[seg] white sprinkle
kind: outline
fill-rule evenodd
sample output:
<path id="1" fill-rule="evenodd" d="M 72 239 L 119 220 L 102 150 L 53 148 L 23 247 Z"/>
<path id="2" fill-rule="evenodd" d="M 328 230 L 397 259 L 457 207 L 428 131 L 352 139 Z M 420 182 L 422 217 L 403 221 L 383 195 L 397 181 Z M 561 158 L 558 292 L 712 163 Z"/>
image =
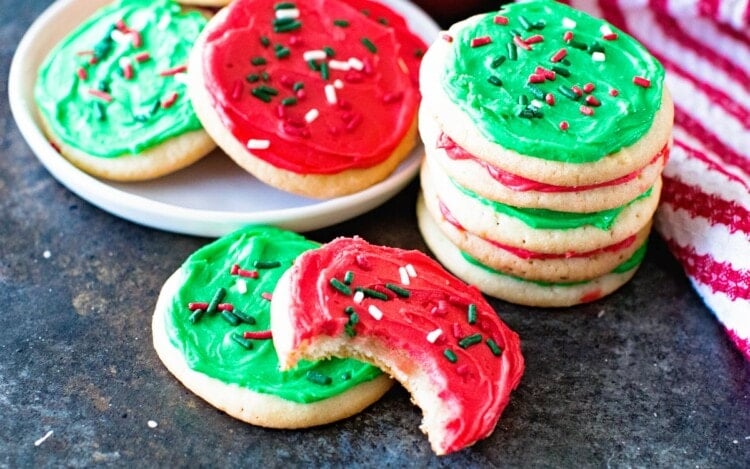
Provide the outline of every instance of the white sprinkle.
<path id="1" fill-rule="evenodd" d="M 321 50 L 308 50 L 303 53 L 303 58 L 305 61 L 316 60 L 322 60 L 326 59 L 327 56 L 325 51 Z"/>
<path id="2" fill-rule="evenodd" d="M 601 62 L 605 61 L 606 57 L 604 53 L 597 51 L 592 53 L 592 60 L 597 62 Z"/>
<path id="3" fill-rule="evenodd" d="M 368 306 L 368 312 L 371 316 L 377 320 L 381 320 L 383 316 L 383 312 L 376 306 L 372 304 Z"/>
<path id="4" fill-rule="evenodd" d="M 305 115 L 304 118 L 307 123 L 311 123 L 317 119 L 319 115 L 319 111 L 317 109 L 313 108 L 314 109 L 310 109 Z"/>
<path id="5" fill-rule="evenodd" d="M 156 27 L 160 30 L 165 30 L 171 22 L 171 17 L 170 15 L 166 15 L 161 17 Z M 139 28 L 137 29 L 141 29 L 143 28 Z"/>
<path id="6" fill-rule="evenodd" d="M 427 334 L 426 338 L 429 343 L 435 343 L 438 338 L 442 335 L 443 331 L 439 328 L 432 331 Z"/>
<path id="7" fill-rule="evenodd" d="M 341 79 L 336 79 L 333 84 L 336 89 L 342 89 L 344 85 Z"/>
<path id="8" fill-rule="evenodd" d="M 328 63 L 330 69 L 333 70 L 348 71 L 352 68 L 348 61 L 332 60 L 331 59 Z"/>
<path id="9" fill-rule="evenodd" d="M 149 420 L 147 423 L 148 427 L 153 429 L 154 427 L 155 429 L 158 425 L 158 423 L 157 422 L 153 420 Z"/>
<path id="10" fill-rule="evenodd" d="M 243 279 L 237 279 L 236 282 L 236 287 L 239 293 L 242 294 L 246 294 L 248 290 L 246 281 Z"/>
<path id="11" fill-rule="evenodd" d="M 358 71 L 362 71 L 364 67 L 364 63 L 360 60 L 354 57 L 348 59 L 348 62 L 351 67 L 352 68 Z"/>
<path id="12" fill-rule="evenodd" d="M 337 104 L 337 96 L 335 88 L 332 84 L 326 84 L 324 88 L 326 99 L 328 103 L 328 104 L 333 105 Z"/>
<path id="13" fill-rule="evenodd" d="M 49 259 L 51 256 L 51 252 L 49 250 L 45 250 L 43 253 L 43 257 L 46 259 Z"/>
<path id="14" fill-rule="evenodd" d="M 541 101 L 534 99 L 532 100 L 531 100 L 530 104 L 537 108 L 542 108 L 544 104 Z"/>
<path id="15" fill-rule="evenodd" d="M 130 61 L 128 57 L 121 57 L 118 62 L 120 67 L 123 68 L 127 68 L 129 65 L 130 67 Z"/>
<path id="16" fill-rule="evenodd" d="M 299 18 L 300 14 L 299 10 L 294 8 L 289 8 L 285 9 L 280 9 L 276 10 L 276 14 L 275 15 L 277 19 L 295 18 L 293 19 Z"/>
<path id="17" fill-rule="evenodd" d="M 613 34 L 613 30 L 611 29 L 610 25 L 605 23 L 600 27 L 600 31 L 604 36 L 608 35 Z"/>
<path id="18" fill-rule="evenodd" d="M 353 301 L 357 304 L 359 304 L 363 301 L 364 297 L 364 293 L 361 291 L 356 291 L 353 297 Z"/>
<path id="19" fill-rule="evenodd" d="M 270 146 L 270 141 L 268 140 L 254 139 L 249 139 L 247 143 L 247 148 L 251 150 L 255 150 L 268 149 Z"/>
<path id="20" fill-rule="evenodd" d="M 53 434 L 53 430 L 49 430 L 44 436 L 38 439 L 34 442 L 34 446 L 40 446 L 45 441 Z"/>
<path id="21" fill-rule="evenodd" d="M 120 44 L 128 44 L 130 41 L 130 35 L 123 32 L 117 29 L 113 29 L 110 35 L 111 39 L 117 43 Z"/>
<path id="22" fill-rule="evenodd" d="M 407 264 L 405 267 L 406 270 L 409 276 L 413 278 L 417 276 L 416 270 L 415 269 L 412 264 Z"/>
<path id="23" fill-rule="evenodd" d="M 399 267 L 399 272 L 401 283 L 404 285 L 408 285 L 410 284 L 410 280 L 407 272 L 405 268 L 406 267 Z"/>
<path id="24" fill-rule="evenodd" d="M 562 26 L 569 29 L 575 28 L 577 24 L 576 21 L 570 18 L 565 17 L 562 21 Z"/>
<path id="25" fill-rule="evenodd" d="M 182 72 L 175 74 L 173 77 L 174 80 L 179 83 L 184 85 L 188 83 L 188 78 L 187 73 L 183 72 Z"/>

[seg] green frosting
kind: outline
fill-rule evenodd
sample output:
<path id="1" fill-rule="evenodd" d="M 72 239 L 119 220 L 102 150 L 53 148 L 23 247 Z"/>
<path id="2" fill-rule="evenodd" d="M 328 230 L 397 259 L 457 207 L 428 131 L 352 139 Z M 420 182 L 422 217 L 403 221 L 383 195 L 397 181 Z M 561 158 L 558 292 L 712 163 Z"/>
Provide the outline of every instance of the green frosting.
<path id="1" fill-rule="evenodd" d="M 460 252 L 463 258 L 469 263 L 484 270 L 493 274 L 499 275 L 511 278 L 518 281 L 532 283 L 537 285 L 546 287 L 551 286 L 571 286 L 582 285 L 590 281 L 562 282 L 549 282 L 529 280 L 524 278 L 512 275 L 493 268 L 482 263 L 477 259 L 462 250 Z M 644 258 L 646 253 L 648 242 L 641 245 L 627 260 L 613 269 L 611 273 L 619 274 L 627 272 L 635 268 L 640 265 Z"/>
<path id="2" fill-rule="evenodd" d="M 458 184 L 451 178 L 455 187 L 465 195 L 472 198 L 489 207 L 496 212 L 518 219 L 530 227 L 537 229 L 574 229 L 589 225 L 602 230 L 610 230 L 616 219 L 625 208 L 639 200 L 650 196 L 653 188 L 649 189 L 634 199 L 622 206 L 596 212 L 582 213 L 553 211 L 548 209 L 520 208 L 487 199 L 472 191 Z"/>
<path id="3" fill-rule="evenodd" d="M 41 113 L 56 137 L 66 144 L 93 156 L 112 157 L 138 153 L 188 131 L 201 129 L 201 124 L 194 113 L 183 82 L 174 73 L 162 77 L 163 72 L 185 65 L 194 41 L 206 23 L 205 17 L 197 11 L 183 12 L 180 6 L 171 0 L 121 0 L 99 10 L 55 47 L 40 68 L 35 88 L 35 96 Z M 111 97 L 111 101 L 104 95 L 94 96 L 90 90 L 98 90 Z M 169 102 L 175 93 L 177 98 L 170 106 Z"/>
<path id="4" fill-rule="evenodd" d="M 486 139 L 520 153 L 548 160 L 573 163 L 593 162 L 636 142 L 649 130 L 662 99 L 664 71 L 660 63 L 636 40 L 607 23 L 555 1 L 539 0 L 505 5 L 499 12 L 485 15 L 477 22 L 455 33 L 440 84 L 452 101 L 471 118 Z M 529 83 L 539 66 L 556 73 L 554 79 L 546 79 L 539 83 Z M 571 90 L 574 85 L 582 88 L 588 83 L 595 85 L 593 90 L 579 97 Z M 472 40 L 486 37 L 492 39 L 489 44 L 472 47 Z M 639 86 L 632 81 L 637 76 L 650 80 L 650 86 Z M 565 50 L 565 57 L 556 62 L 551 59 L 560 50 Z M 589 95 L 599 101 L 599 106 L 585 103 Z M 513 36 L 518 36 L 530 50 L 516 44 Z M 546 104 L 547 93 L 554 95 L 554 105 Z M 581 110 L 582 105 L 593 111 L 593 115 L 585 115 Z M 496 23 L 495 17 L 507 18 L 507 25 Z M 563 40 L 567 30 L 574 36 L 570 41 Z M 560 125 L 564 120 L 570 127 L 562 131 Z M 615 35 L 605 39 L 608 27 Z M 609 93 L 616 89 L 616 97 Z"/>
<path id="5" fill-rule="evenodd" d="M 227 383 L 233 383 L 260 393 L 271 394 L 293 402 L 307 403 L 329 398 L 378 376 L 380 372 L 377 368 L 354 360 L 336 358 L 319 362 L 302 361 L 293 370 L 280 372 L 278 359 L 272 341 L 268 339 L 249 340 L 252 348 L 248 349 L 236 341 L 232 336 L 242 336 L 245 331 L 266 331 L 270 329 L 270 301 L 262 297 L 264 293 L 272 293 L 279 278 L 291 265 L 295 258 L 305 251 L 316 248 L 320 245 L 292 232 L 264 226 L 250 226 L 222 238 L 196 251 L 182 265 L 183 283 L 172 300 L 166 319 L 166 329 L 172 344 L 182 352 L 190 368 Z M 194 323 L 189 320 L 194 312 L 187 306 L 192 302 L 210 302 L 220 287 L 227 292 L 220 302 L 233 305 L 235 314 L 251 316 L 255 321 L 254 325 L 243 322 L 233 327 L 220 312 L 206 313 Z M 231 273 L 234 264 L 245 270 L 258 272 L 258 279 L 250 278 Z M 266 268 L 254 267 L 256 261 L 281 263 L 276 267 Z M 330 378 L 330 384 L 321 384 L 320 380 L 310 379 L 308 374 Z M 238 282 L 245 284 L 248 289 L 243 294 Z"/>

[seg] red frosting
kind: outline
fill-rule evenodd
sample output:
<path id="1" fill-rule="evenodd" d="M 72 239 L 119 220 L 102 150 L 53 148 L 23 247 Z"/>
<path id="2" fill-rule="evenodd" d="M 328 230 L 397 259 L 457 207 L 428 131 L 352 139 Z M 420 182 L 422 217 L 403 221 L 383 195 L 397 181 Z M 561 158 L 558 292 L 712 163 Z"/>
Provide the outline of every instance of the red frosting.
<path id="1" fill-rule="evenodd" d="M 608 187 L 628 182 L 636 178 L 649 166 L 656 163 L 663 158 L 665 166 L 670 151 L 666 144 L 652 159 L 646 167 L 637 170 L 619 178 L 595 184 L 576 186 L 558 186 L 532 180 L 503 170 L 473 155 L 459 145 L 448 136 L 441 132 L 437 140 L 436 147 L 445 150 L 448 157 L 455 160 L 470 160 L 479 164 L 498 182 L 515 191 L 560 192 L 574 192 L 597 189 L 603 187 Z"/>
<path id="2" fill-rule="evenodd" d="M 510 393 L 519 383 L 524 367 L 518 336 L 503 323 L 479 291 L 449 274 L 435 261 L 421 252 L 371 245 L 359 238 L 340 238 L 320 248 L 303 254 L 294 265 L 291 275 L 291 298 L 289 312 L 294 332 L 293 347 L 322 335 L 344 337 L 363 343 L 375 340 L 402 360 L 405 373 L 416 364 L 438 390 L 437 396 L 453 411 L 446 418 L 444 441 L 436 442 L 442 452 L 447 453 L 461 449 L 491 434 L 509 398 Z M 387 295 L 387 300 L 366 296 L 360 303 L 356 302 L 356 290 L 362 287 Z M 333 278 L 344 284 L 347 272 L 351 272 L 350 292 L 341 292 L 331 284 Z M 357 322 L 352 320 L 348 307 L 352 307 L 358 317 Z M 372 307 L 378 308 L 374 315 L 369 311 Z"/>
<path id="3" fill-rule="evenodd" d="M 592 257 L 599 254 L 619 251 L 629 247 L 636 241 L 637 235 L 632 235 L 619 242 L 593 250 L 582 252 L 574 251 L 570 251 L 563 253 L 542 253 L 512 246 L 488 239 L 484 238 L 480 238 L 496 247 L 506 251 L 522 259 L 528 260 L 532 259 L 543 260 L 557 259 L 580 258 Z M 466 231 L 465 229 L 443 202 L 440 200 L 438 201 L 441 214 L 446 221 L 461 231 Z"/>
<path id="4" fill-rule="evenodd" d="M 213 104 L 222 122 L 239 142 L 260 141 L 269 143 L 268 148 L 251 148 L 252 154 L 279 168 L 298 173 L 334 174 L 349 169 L 370 167 L 388 159 L 414 122 L 420 94 L 412 80 L 418 57 L 406 58 L 415 54 L 415 37 L 410 33 L 393 29 L 369 18 L 356 8 L 335 0 L 309 0 L 294 2 L 299 15 L 295 20 L 300 25 L 286 32 L 274 32 L 274 23 L 277 19 L 276 0 L 235 0 L 209 25 L 202 54 L 205 83 Z M 377 15 L 399 29 L 406 26 L 395 13 L 378 10 Z M 328 51 L 327 56 L 315 59 L 317 70 L 312 69 L 304 54 L 310 51 Z M 403 50 L 397 39 L 406 39 L 408 50 Z M 336 100 L 331 99 L 331 86 Z M 325 85 L 331 85 L 327 95 Z M 254 89 L 262 98 L 252 94 Z"/>

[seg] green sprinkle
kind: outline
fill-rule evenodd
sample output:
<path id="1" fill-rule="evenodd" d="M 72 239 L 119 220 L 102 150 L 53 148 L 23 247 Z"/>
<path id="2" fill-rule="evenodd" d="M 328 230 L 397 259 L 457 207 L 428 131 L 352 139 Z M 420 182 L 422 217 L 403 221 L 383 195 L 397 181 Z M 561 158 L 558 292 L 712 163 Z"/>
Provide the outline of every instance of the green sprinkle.
<path id="1" fill-rule="evenodd" d="M 353 306 L 347 306 L 344 310 L 345 314 L 346 314 L 349 316 L 353 315 L 351 314 L 356 314 L 355 310 Z"/>
<path id="2" fill-rule="evenodd" d="M 272 261 L 255 260 L 253 263 L 253 266 L 258 269 L 269 269 L 276 268 L 281 266 L 281 262 L 276 260 Z M 278 91 L 270 87 L 262 85 L 260 88 L 264 89 L 268 94 L 274 95 L 278 94 Z"/>
<path id="3" fill-rule="evenodd" d="M 364 16 L 368 17 L 370 16 L 370 12 L 369 9 L 361 9 L 360 11 Z"/>
<path id="4" fill-rule="evenodd" d="M 288 97 L 283 99 L 282 100 L 281 102 L 282 106 L 289 106 L 297 104 L 298 101 L 296 97 Z"/>
<path id="5" fill-rule="evenodd" d="M 279 2 L 274 5 L 274 10 L 288 9 L 292 9 L 296 8 L 296 7 L 295 3 L 291 2 Z"/>
<path id="6" fill-rule="evenodd" d="M 528 97 L 525 95 L 520 95 L 518 98 L 518 103 L 523 106 L 526 106 L 528 103 Z"/>
<path id="7" fill-rule="evenodd" d="M 261 35 L 260 40 L 262 46 L 267 48 L 270 44 L 271 43 L 270 39 L 266 36 L 262 36 Z"/>
<path id="8" fill-rule="evenodd" d="M 354 329 L 353 325 L 349 323 L 348 323 L 344 326 L 344 330 L 347 336 L 349 337 L 353 337 L 356 335 L 356 331 Z"/>
<path id="9" fill-rule="evenodd" d="M 260 75 L 256 74 L 250 74 L 246 76 L 246 80 L 251 83 L 252 83 L 256 82 L 260 80 Z"/>
<path id="10" fill-rule="evenodd" d="M 274 26 L 284 27 L 298 20 L 294 19 L 296 18 L 287 17 L 285 18 L 275 18 L 273 22 Z"/>
<path id="11" fill-rule="evenodd" d="M 453 351 L 449 349 L 445 349 L 442 354 L 452 363 L 456 363 L 458 359 L 456 355 Z"/>
<path id="12" fill-rule="evenodd" d="M 306 379 L 316 384 L 323 385 L 330 385 L 332 382 L 332 378 L 319 372 L 312 370 L 308 370 L 306 374 Z"/>
<path id="13" fill-rule="evenodd" d="M 103 103 L 99 101 L 93 101 L 93 110 L 94 118 L 98 121 L 106 121 L 106 111 L 105 107 Z"/>
<path id="14" fill-rule="evenodd" d="M 101 90 L 99 91 L 110 92 L 111 90 L 110 84 L 109 80 L 103 79 L 97 82 L 97 89 Z"/>
<path id="15" fill-rule="evenodd" d="M 476 333 L 463 338 L 458 343 L 460 347 L 465 349 L 482 341 L 482 337 L 480 333 Z"/>
<path id="16" fill-rule="evenodd" d="M 559 88 L 558 86 L 558 91 L 566 97 L 574 101 L 580 100 L 580 96 L 573 91 L 572 89 L 567 86 L 563 85 L 562 84 Z"/>
<path id="17" fill-rule="evenodd" d="M 221 312 L 221 317 L 233 326 L 237 326 L 238 325 L 242 322 L 239 317 L 236 316 L 233 312 L 226 310 Z"/>
<path id="18" fill-rule="evenodd" d="M 336 57 L 335 56 L 335 52 L 333 48 L 329 46 L 326 46 L 321 49 L 326 53 L 326 56 L 330 58 Z"/>
<path id="19" fill-rule="evenodd" d="M 377 53 L 377 47 L 373 44 L 371 40 L 365 37 L 361 38 L 361 42 L 370 52 L 374 54 Z"/>
<path id="20" fill-rule="evenodd" d="M 572 74 L 570 72 L 567 68 L 560 66 L 552 66 L 552 70 L 556 73 L 564 77 L 568 77 Z"/>
<path id="21" fill-rule="evenodd" d="M 477 309 L 476 304 L 472 303 L 473 304 L 469 304 L 467 312 L 467 320 L 469 324 L 475 324 L 477 320 Z"/>
<path id="22" fill-rule="evenodd" d="M 354 278 L 354 272 L 352 271 L 347 271 L 345 274 L 344 279 L 344 283 L 347 285 L 351 285 L 352 282 Z"/>
<path id="23" fill-rule="evenodd" d="M 317 72 L 318 71 L 320 71 L 320 67 L 316 61 L 312 59 L 310 60 L 308 60 L 307 63 L 310 69 Z"/>
<path id="24" fill-rule="evenodd" d="M 513 42 L 509 42 L 506 44 L 507 54 L 509 59 L 514 61 L 517 60 L 517 50 L 516 46 Z"/>
<path id="25" fill-rule="evenodd" d="M 377 20 L 378 24 L 379 23 L 387 26 L 389 24 L 387 19 L 383 17 L 379 18 Z"/>
<path id="26" fill-rule="evenodd" d="M 261 79 L 265 82 L 269 81 L 270 77 L 270 76 L 267 71 L 263 71 L 261 74 Z"/>
<path id="27" fill-rule="evenodd" d="M 533 96 L 538 99 L 543 100 L 544 100 L 545 96 L 546 93 L 540 88 L 532 84 L 527 84 L 526 87 Z"/>
<path id="28" fill-rule="evenodd" d="M 528 30 L 532 29 L 533 25 L 524 16 L 519 16 L 518 19 L 519 22 L 524 29 L 528 31 Z"/>
<path id="29" fill-rule="evenodd" d="M 254 88 L 251 90 L 251 94 L 255 97 L 265 102 L 266 103 L 270 103 L 272 99 L 272 96 L 264 92 L 258 87 L 259 88 Z"/>
<path id="30" fill-rule="evenodd" d="M 605 52 L 604 46 L 601 43 L 597 42 L 593 42 L 592 44 L 588 45 L 587 49 L 589 53 L 600 52 Z"/>
<path id="31" fill-rule="evenodd" d="M 507 58 L 504 56 L 498 56 L 498 57 L 494 59 L 491 63 L 491 67 L 494 69 L 495 68 L 497 68 L 505 62 Z"/>
<path id="32" fill-rule="evenodd" d="M 422 58 L 425 52 L 425 51 L 421 49 L 416 49 L 414 52 L 414 56 L 417 58 Z"/>
<path id="33" fill-rule="evenodd" d="M 343 373 L 342 372 L 341 379 L 344 381 L 350 380 L 351 378 L 351 372 L 349 371 L 347 371 Z"/>
<path id="34" fill-rule="evenodd" d="M 189 318 L 189 321 L 193 324 L 195 324 L 200 321 L 200 320 L 206 312 L 202 309 L 195 309 L 197 310 L 193 311 Z"/>
<path id="35" fill-rule="evenodd" d="M 487 78 L 487 81 L 491 84 L 499 87 L 503 84 L 501 79 L 496 76 L 492 75 Z"/>
<path id="36" fill-rule="evenodd" d="M 253 347 L 252 341 L 249 339 L 245 339 L 242 335 L 235 333 L 234 333 L 230 336 L 233 341 L 237 343 L 243 347 L 248 350 L 252 349 Z"/>
<path id="37" fill-rule="evenodd" d="M 574 48 L 581 50 L 587 50 L 588 46 L 584 43 L 580 41 L 574 40 L 568 41 L 568 45 Z"/>
<path id="38" fill-rule="evenodd" d="M 256 66 L 263 65 L 267 63 L 267 61 L 264 57 L 258 56 L 251 58 L 251 64 Z"/>
<path id="39" fill-rule="evenodd" d="M 293 84 L 293 91 L 298 91 L 303 88 L 304 88 L 304 83 L 298 81 Z"/>
<path id="40" fill-rule="evenodd" d="M 285 20 L 291 20 L 289 21 L 284 21 L 278 20 L 274 21 L 274 32 L 281 33 L 294 31 L 301 28 L 301 23 L 295 19 L 291 18 L 284 19 Z"/>
<path id="41" fill-rule="evenodd" d="M 382 300 L 388 300 L 388 296 L 386 294 L 373 289 L 363 287 L 359 287 L 355 289 L 357 290 L 355 291 L 360 291 L 367 297 L 374 298 Z"/>
<path id="42" fill-rule="evenodd" d="M 347 27 L 350 25 L 349 21 L 342 19 L 337 19 L 333 21 L 333 23 L 334 25 L 340 27 Z"/>
<path id="43" fill-rule="evenodd" d="M 329 66 L 327 62 L 322 62 L 320 65 L 320 70 L 321 76 L 323 80 L 328 80 L 330 75 L 329 68 Z"/>
<path id="44" fill-rule="evenodd" d="M 488 338 L 486 341 L 487 345 L 495 356 L 499 356 L 502 354 L 502 350 L 500 348 L 492 338 Z"/>
<path id="45" fill-rule="evenodd" d="M 385 287 L 393 292 L 400 297 L 405 298 L 409 298 L 410 294 L 409 290 L 403 288 L 395 284 L 389 283 L 385 283 Z"/>
<path id="46" fill-rule="evenodd" d="M 232 313 L 239 319 L 244 323 L 251 325 L 255 325 L 256 324 L 256 320 L 254 317 L 240 311 L 236 310 L 235 309 Z"/>
<path id="47" fill-rule="evenodd" d="M 226 291 L 223 287 L 218 288 L 210 302 L 206 310 L 207 314 L 214 314 L 217 310 L 218 305 L 223 299 L 225 297 Z"/>
<path id="48" fill-rule="evenodd" d="M 352 292 L 350 288 L 345 284 L 340 281 L 334 277 L 329 280 L 330 285 L 341 293 L 345 295 L 350 296 Z"/>
<path id="49" fill-rule="evenodd" d="M 278 43 L 275 47 L 275 56 L 279 59 L 281 59 L 289 57 L 290 53 L 290 49 Z"/>
<path id="50" fill-rule="evenodd" d="M 352 326 L 357 324 L 359 321 L 359 315 L 355 312 L 353 312 L 350 316 L 349 322 Z"/>
<path id="51" fill-rule="evenodd" d="M 542 30 L 546 25 L 545 21 L 544 20 L 540 20 L 533 24 L 533 29 Z"/>

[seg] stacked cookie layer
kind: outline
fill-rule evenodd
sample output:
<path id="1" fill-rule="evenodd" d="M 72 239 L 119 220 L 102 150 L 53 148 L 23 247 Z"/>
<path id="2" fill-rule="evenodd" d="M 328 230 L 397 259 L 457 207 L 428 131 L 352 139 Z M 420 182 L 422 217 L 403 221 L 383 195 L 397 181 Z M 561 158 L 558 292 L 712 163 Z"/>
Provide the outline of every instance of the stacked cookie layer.
<path id="1" fill-rule="evenodd" d="M 673 110 L 661 65 L 635 40 L 602 21 L 555 2 L 537 1 L 508 5 L 496 13 L 472 17 L 451 27 L 426 53 L 421 72 L 422 101 L 419 124 L 427 155 L 421 171 L 422 192 L 417 206 L 420 231 L 437 258 L 460 277 L 489 294 L 514 302 L 537 306 L 565 306 L 594 300 L 615 290 L 632 277 L 642 259 L 661 188 L 661 173 L 669 152 Z"/>

